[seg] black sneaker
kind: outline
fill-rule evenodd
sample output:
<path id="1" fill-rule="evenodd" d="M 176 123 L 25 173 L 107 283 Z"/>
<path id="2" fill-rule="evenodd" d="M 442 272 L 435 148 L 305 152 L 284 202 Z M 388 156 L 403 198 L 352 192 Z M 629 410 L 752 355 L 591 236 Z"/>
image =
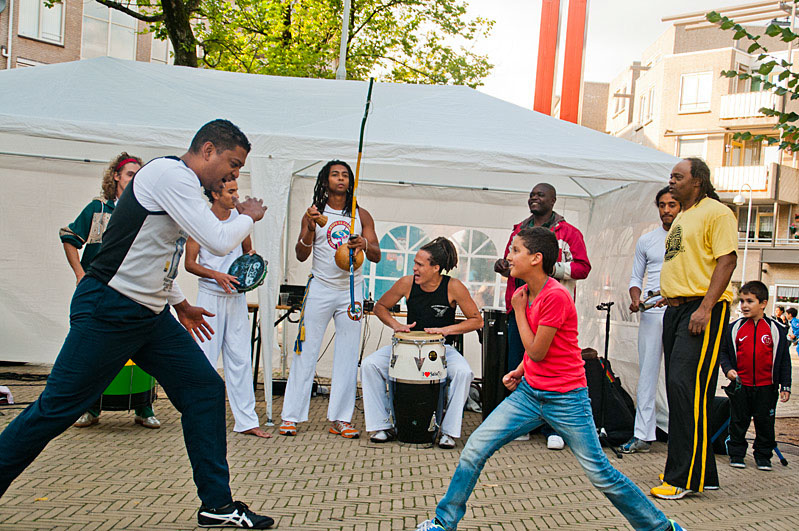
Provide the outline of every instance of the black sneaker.
<path id="1" fill-rule="evenodd" d="M 238 501 L 232 503 L 219 509 L 212 509 L 202 506 L 198 512 L 198 525 L 201 527 L 227 527 L 249 529 L 268 529 L 275 523 L 271 517 L 258 515 L 250 510 L 245 503 Z"/>
<path id="2" fill-rule="evenodd" d="M 771 463 L 769 459 L 758 459 L 757 458 L 756 463 L 758 470 L 767 471 L 771 471 L 772 469 Z"/>
<path id="3" fill-rule="evenodd" d="M 742 468 L 740 469 L 746 468 L 745 462 L 743 457 L 738 457 L 730 456 L 729 460 L 730 462 L 730 466 L 736 468 Z"/>

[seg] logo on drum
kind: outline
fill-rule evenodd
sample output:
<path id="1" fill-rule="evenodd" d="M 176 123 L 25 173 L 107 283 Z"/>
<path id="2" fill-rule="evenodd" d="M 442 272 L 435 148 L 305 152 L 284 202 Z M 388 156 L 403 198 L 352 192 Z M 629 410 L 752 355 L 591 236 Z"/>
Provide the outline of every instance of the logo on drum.
<path id="1" fill-rule="evenodd" d="M 430 351 L 428 355 L 428 359 L 432 362 L 435 362 L 438 357 L 437 352 L 435 351 Z"/>
<path id="2" fill-rule="evenodd" d="M 430 378 L 439 377 L 439 379 L 442 375 L 440 371 L 431 372 L 427 371 L 423 373 L 426 378 Z"/>

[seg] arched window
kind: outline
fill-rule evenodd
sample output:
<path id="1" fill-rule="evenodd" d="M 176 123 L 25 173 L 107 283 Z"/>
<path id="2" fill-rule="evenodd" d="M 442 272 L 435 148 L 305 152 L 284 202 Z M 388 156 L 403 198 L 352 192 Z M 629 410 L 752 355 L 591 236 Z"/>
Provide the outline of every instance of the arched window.
<path id="1" fill-rule="evenodd" d="M 400 225 L 387 232 L 380 240 L 382 255 L 381 261 L 376 264 L 370 262 L 370 269 L 366 276 L 366 292 L 376 301 L 401 277 L 412 273 L 413 258 L 420 247 L 430 241 L 424 230 L 416 226 L 410 225 Z"/>
<path id="2" fill-rule="evenodd" d="M 501 292 L 501 277 L 494 272 L 494 264 L 499 256 L 495 245 L 487 234 L 475 229 L 466 229 L 453 234 L 452 239 L 458 252 L 459 264 L 452 274 L 464 283 L 469 290 L 479 309 L 485 306 L 497 306 Z"/>

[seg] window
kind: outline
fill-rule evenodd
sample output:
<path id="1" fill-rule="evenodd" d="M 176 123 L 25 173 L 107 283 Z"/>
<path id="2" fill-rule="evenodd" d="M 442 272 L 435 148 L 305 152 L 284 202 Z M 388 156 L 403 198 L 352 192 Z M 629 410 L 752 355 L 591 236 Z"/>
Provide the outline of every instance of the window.
<path id="1" fill-rule="evenodd" d="M 459 259 L 458 266 L 452 274 L 466 285 L 479 309 L 485 306 L 492 306 L 497 305 L 495 295 L 498 291 L 500 277 L 494 271 L 493 267 L 498 255 L 496 247 L 487 234 L 478 230 L 466 229 L 455 233 L 451 239 L 456 247 Z"/>
<path id="2" fill-rule="evenodd" d="M 733 140 L 732 135 L 728 135 L 728 144 L 726 145 L 727 155 L 725 159 L 725 165 L 730 166 L 759 166 L 763 164 L 763 157 L 764 153 L 763 146 L 763 142 L 750 140 L 744 141 Z"/>
<path id="3" fill-rule="evenodd" d="M 625 85 L 621 90 L 616 92 L 614 96 L 615 102 L 615 114 L 622 112 L 627 106 L 627 88 Z"/>
<path id="4" fill-rule="evenodd" d="M 774 213 L 773 206 L 759 205 L 752 205 L 749 221 L 749 231 L 748 238 L 750 242 L 770 242 L 772 238 L 774 227 Z M 738 232 L 746 235 L 747 217 L 749 210 L 748 205 L 739 207 L 738 212 Z"/>
<path id="5" fill-rule="evenodd" d="M 151 62 L 165 64 L 174 64 L 174 59 L 173 48 L 170 40 L 168 39 L 163 40 L 159 39 L 153 34 L 151 49 Z"/>
<path id="6" fill-rule="evenodd" d="M 19 35 L 57 44 L 63 44 L 64 10 L 64 3 L 57 3 L 49 8 L 45 6 L 44 0 L 21 0 L 18 27 Z"/>
<path id="7" fill-rule="evenodd" d="M 108 56 L 117 58 L 134 60 L 136 54 L 137 20 L 119 11 L 104 6 L 93 0 L 83 0 L 83 32 L 81 58 L 85 59 L 101 56 Z M 135 9 L 135 4 L 131 4 L 131 9 Z"/>
<path id="8" fill-rule="evenodd" d="M 642 95 L 639 101 L 639 119 L 642 124 L 646 124 L 652 120 L 654 116 L 654 87 L 652 87 Z"/>
<path id="9" fill-rule="evenodd" d="M 701 72 L 703 73 L 683 74 L 681 78 L 680 105 L 679 112 L 701 112 L 710 110 L 710 104 L 712 88 L 712 72 Z"/>
<path id="10" fill-rule="evenodd" d="M 418 227 L 410 225 L 401 225 L 390 230 L 379 240 L 382 253 L 382 259 L 378 264 L 370 263 L 370 269 L 365 280 L 367 293 L 377 300 L 401 277 L 412 273 L 413 259 L 416 253 L 422 246 L 430 241 L 425 231 Z"/>
<path id="11" fill-rule="evenodd" d="M 679 137 L 678 142 L 678 149 L 677 156 L 681 158 L 696 157 L 704 159 L 706 158 L 706 145 L 707 137 Z"/>

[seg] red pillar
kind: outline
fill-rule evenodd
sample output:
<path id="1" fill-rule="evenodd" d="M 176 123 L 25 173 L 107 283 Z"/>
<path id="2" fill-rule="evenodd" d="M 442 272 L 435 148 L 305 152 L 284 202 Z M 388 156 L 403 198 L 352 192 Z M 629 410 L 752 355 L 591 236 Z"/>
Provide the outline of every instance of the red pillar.
<path id="1" fill-rule="evenodd" d="M 580 94 L 582 86 L 584 52 L 587 26 L 587 8 L 588 0 L 569 0 L 567 27 L 564 57 L 564 69 L 560 107 L 560 119 L 577 124 L 579 117 Z"/>
<path id="2" fill-rule="evenodd" d="M 560 17 L 560 0 L 542 0 L 542 5 L 537 66 L 535 87 L 534 110 L 551 116 L 555 69 L 557 62 L 557 53 Z"/>

